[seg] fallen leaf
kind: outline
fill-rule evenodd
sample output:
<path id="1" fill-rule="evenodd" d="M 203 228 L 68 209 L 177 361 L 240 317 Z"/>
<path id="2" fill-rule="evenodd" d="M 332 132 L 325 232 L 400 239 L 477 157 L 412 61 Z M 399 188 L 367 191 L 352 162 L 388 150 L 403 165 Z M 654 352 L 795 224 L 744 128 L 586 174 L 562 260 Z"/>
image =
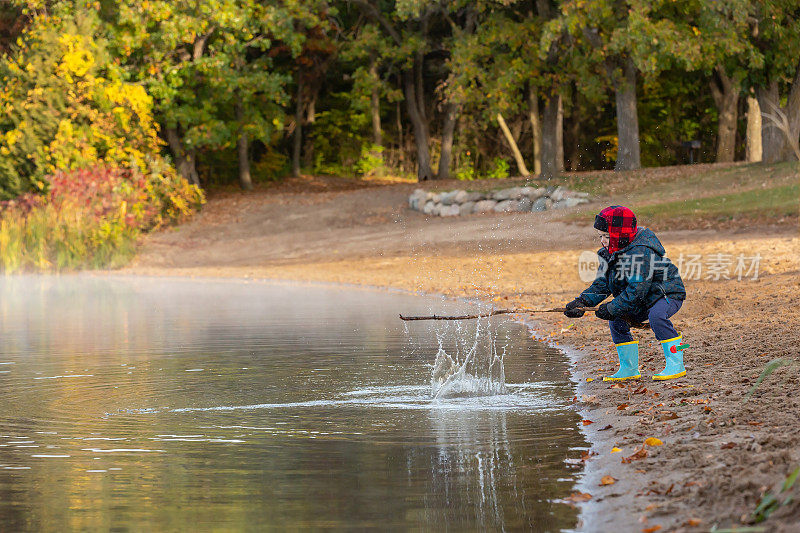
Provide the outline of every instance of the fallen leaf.
<path id="1" fill-rule="evenodd" d="M 604 431 L 612 429 L 613 426 L 612 425 L 608 425 L 600 429 L 597 430 L 599 431 Z"/>
<path id="2" fill-rule="evenodd" d="M 650 437 L 645 440 L 645 444 L 649 446 L 659 446 L 663 445 L 663 442 L 659 439 L 654 437 Z"/>
<path id="3" fill-rule="evenodd" d="M 622 459 L 622 463 L 630 463 L 633 461 L 642 459 L 647 457 L 648 453 L 644 446 L 643 447 L 630 456 Z"/>
<path id="4" fill-rule="evenodd" d="M 721 446 L 721 449 L 731 449 L 735 447 L 736 445 L 737 444 L 733 442 L 729 442 L 727 443 L 726 443 Z"/>
<path id="5" fill-rule="evenodd" d="M 612 485 L 613 484 L 618 480 L 609 475 L 606 475 L 601 478 L 600 486 Z"/>
<path id="6" fill-rule="evenodd" d="M 623 384 L 619 383 L 613 383 L 610 387 L 610 388 L 615 389 L 624 389 L 625 387 Z"/>
<path id="7" fill-rule="evenodd" d="M 687 521 L 686 525 L 690 527 L 694 527 L 699 526 L 702 522 L 702 520 L 697 518 L 691 518 Z"/>
<path id="8" fill-rule="evenodd" d="M 580 492 L 576 492 L 563 499 L 566 501 L 578 503 L 579 502 L 583 502 L 588 501 L 592 499 L 592 494 Z"/>
<path id="9" fill-rule="evenodd" d="M 611 453 L 617 453 L 622 451 L 621 449 L 617 447 L 613 447 L 611 451 Z"/>
<path id="10" fill-rule="evenodd" d="M 586 394 L 582 395 L 580 399 L 582 402 L 589 403 L 598 403 L 597 397 L 594 395 L 584 395 Z"/>
<path id="11" fill-rule="evenodd" d="M 748 421 L 747 423 L 750 425 L 755 426 L 759 426 L 763 424 L 764 423 L 760 422 Z"/>
<path id="12" fill-rule="evenodd" d="M 593 421 L 584 419 L 583 421 L 582 419 L 582 424 L 585 426 L 595 423 Z"/>
<path id="13" fill-rule="evenodd" d="M 665 421 L 677 419 L 678 417 L 677 412 L 667 411 L 659 414 L 659 417 L 658 417 L 660 421 Z"/>
<path id="14" fill-rule="evenodd" d="M 624 403 L 618 405 L 617 410 L 624 410 L 628 409 L 628 404 Z"/>
<path id="15" fill-rule="evenodd" d="M 659 530 L 663 528 L 661 527 L 663 526 L 657 525 L 651 527 L 642 529 L 642 533 L 654 533 Z"/>
<path id="16" fill-rule="evenodd" d="M 597 452 L 596 452 L 588 450 L 582 452 L 582 460 L 585 461 L 589 459 L 590 457 L 598 455 Z"/>
<path id="17" fill-rule="evenodd" d="M 590 382 L 594 381 L 594 378 L 586 378 L 586 382 Z"/>

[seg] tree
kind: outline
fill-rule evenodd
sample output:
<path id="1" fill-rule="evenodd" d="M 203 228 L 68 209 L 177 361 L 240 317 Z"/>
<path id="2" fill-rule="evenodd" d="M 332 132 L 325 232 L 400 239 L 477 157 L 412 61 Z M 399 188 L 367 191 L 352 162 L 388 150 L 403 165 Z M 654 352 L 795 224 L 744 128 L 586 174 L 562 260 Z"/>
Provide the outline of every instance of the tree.
<path id="1" fill-rule="evenodd" d="M 248 156 L 250 142 L 255 138 L 269 143 L 274 131 L 282 128 L 288 75 L 272 68 L 276 42 L 289 43 L 288 49 L 297 54 L 300 49 L 293 25 L 296 15 L 278 3 L 263 3 L 254 1 L 204 0 L 198 2 L 154 0 L 144 3 L 126 0 L 117 4 L 113 17 L 116 52 L 134 79 L 145 85 L 156 101 L 157 114 L 180 174 L 191 183 L 200 183 L 197 168 L 198 149 L 238 149 L 240 165 L 240 181 L 245 188 L 249 187 Z"/>
<path id="2" fill-rule="evenodd" d="M 0 197 L 8 199 L 30 191 L 47 191 L 49 175 L 59 170 L 84 169 L 101 163 L 128 168 L 143 174 L 164 165 L 159 156 L 161 143 L 152 114 L 153 102 L 142 86 L 124 81 L 124 71 L 110 58 L 108 42 L 100 35 L 101 23 L 95 11 L 79 2 L 75 5 L 67 2 L 52 5 L 46 13 L 33 15 L 30 24 L 8 54 L 0 58 L 0 77 L 3 81 L 0 104 L 5 111 L 0 118 Z"/>
<path id="3" fill-rule="evenodd" d="M 580 2 L 562 2 L 562 13 L 553 26 L 560 31 L 567 31 L 584 52 L 576 56 L 583 58 L 586 63 L 602 66 L 608 84 L 615 92 L 618 141 L 619 148 L 615 170 L 629 170 L 639 168 L 641 163 L 637 106 L 637 81 L 641 75 L 652 77 L 664 70 L 677 66 L 688 70 L 699 63 L 701 48 L 696 28 L 687 17 L 687 11 L 693 8 L 693 2 L 671 2 L 660 0 L 654 2 L 603 0 L 589 0 Z"/>
<path id="4" fill-rule="evenodd" d="M 749 70 L 748 83 L 754 88 L 761 112 L 776 115 L 776 110 L 786 115 L 788 132 L 784 133 L 774 120 L 762 120 L 762 141 L 763 161 L 770 163 L 794 158 L 791 139 L 797 139 L 800 135 L 800 37 L 800 3 L 796 0 L 764 0 L 750 3 L 750 23 L 749 40 L 763 57 L 762 68 L 753 68 Z"/>

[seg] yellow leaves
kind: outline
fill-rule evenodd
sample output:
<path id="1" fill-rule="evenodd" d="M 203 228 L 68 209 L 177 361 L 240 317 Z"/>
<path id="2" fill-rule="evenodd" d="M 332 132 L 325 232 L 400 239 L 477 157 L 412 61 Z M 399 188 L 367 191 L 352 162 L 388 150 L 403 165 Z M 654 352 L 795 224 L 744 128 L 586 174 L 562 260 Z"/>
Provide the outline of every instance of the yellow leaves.
<path id="1" fill-rule="evenodd" d="M 86 37 L 77 35 L 64 34 L 59 38 L 59 42 L 65 50 L 64 54 L 58 68 L 62 72 L 68 76 L 72 74 L 83 78 L 94 65 L 94 56 L 88 49 Z"/>
<path id="2" fill-rule="evenodd" d="M 617 447 L 613 447 L 611 450 L 611 453 L 618 453 L 622 451 L 621 449 Z"/>
<path id="3" fill-rule="evenodd" d="M 663 442 L 659 439 L 654 437 L 650 437 L 645 440 L 645 444 L 649 446 L 659 446 L 663 445 Z"/>
<path id="4" fill-rule="evenodd" d="M 586 382 L 591 382 L 595 380 L 595 378 L 586 378 Z"/>
<path id="5" fill-rule="evenodd" d="M 618 480 L 613 477 L 609 475 L 607 475 L 602 477 L 599 486 L 605 486 L 614 484 L 614 483 Z"/>
<path id="6" fill-rule="evenodd" d="M 695 26 L 692 26 L 692 30 L 695 36 L 699 36 L 701 33 L 699 29 Z"/>

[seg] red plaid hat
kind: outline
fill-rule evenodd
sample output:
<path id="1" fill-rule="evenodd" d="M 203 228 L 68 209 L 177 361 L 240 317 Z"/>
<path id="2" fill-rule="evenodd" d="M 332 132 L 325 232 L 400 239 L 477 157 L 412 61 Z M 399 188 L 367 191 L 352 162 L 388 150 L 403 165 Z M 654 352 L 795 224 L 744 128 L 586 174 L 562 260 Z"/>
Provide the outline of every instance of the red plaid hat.
<path id="1" fill-rule="evenodd" d="M 613 253 L 627 246 L 633 239 L 637 232 L 637 221 L 633 212 L 628 208 L 621 206 L 610 206 L 603 210 L 595 217 L 594 228 L 604 232 L 608 232 L 610 237 L 608 249 L 609 253 Z"/>

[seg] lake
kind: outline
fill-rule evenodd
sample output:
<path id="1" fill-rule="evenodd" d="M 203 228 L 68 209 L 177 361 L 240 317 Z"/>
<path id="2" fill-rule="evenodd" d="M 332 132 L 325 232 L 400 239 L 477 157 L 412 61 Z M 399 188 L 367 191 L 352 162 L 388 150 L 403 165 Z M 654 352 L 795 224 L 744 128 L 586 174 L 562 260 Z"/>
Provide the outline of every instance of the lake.
<path id="1" fill-rule="evenodd" d="M 79 275 L 0 277 L 0 396 L 0 530 L 268 530 L 272 529 L 493 530 L 555 531 L 576 526 L 577 510 L 556 500 L 568 495 L 578 473 L 563 462 L 586 447 L 577 414 L 569 408 L 573 394 L 565 355 L 534 340 L 525 327 L 505 317 L 466 322 L 402 322 L 397 315 L 474 312 L 476 305 L 434 297 L 350 287 L 202 279 L 170 279 Z"/>

